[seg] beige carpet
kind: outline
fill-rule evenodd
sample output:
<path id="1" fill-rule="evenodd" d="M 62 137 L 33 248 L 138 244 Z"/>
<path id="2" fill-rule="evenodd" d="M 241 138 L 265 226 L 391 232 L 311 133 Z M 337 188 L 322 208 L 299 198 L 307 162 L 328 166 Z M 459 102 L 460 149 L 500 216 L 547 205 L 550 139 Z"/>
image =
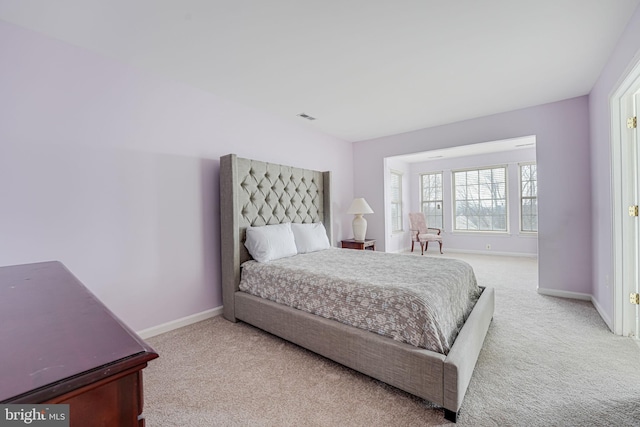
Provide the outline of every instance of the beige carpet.
<path id="1" fill-rule="evenodd" d="M 477 255 L 445 254 L 463 259 L 473 265 L 480 284 L 496 287 L 496 312 L 460 413 L 458 426 L 640 426 L 640 350 L 633 340 L 612 335 L 590 303 L 538 295 L 535 291 L 537 280 L 537 263 L 534 259 Z M 147 340 L 161 355 L 144 370 L 145 394 L 145 414 L 148 427 L 161 426 L 418 426 L 453 425 L 444 419 L 442 409 L 330 361 L 245 324 L 231 324 L 220 316 Z"/>

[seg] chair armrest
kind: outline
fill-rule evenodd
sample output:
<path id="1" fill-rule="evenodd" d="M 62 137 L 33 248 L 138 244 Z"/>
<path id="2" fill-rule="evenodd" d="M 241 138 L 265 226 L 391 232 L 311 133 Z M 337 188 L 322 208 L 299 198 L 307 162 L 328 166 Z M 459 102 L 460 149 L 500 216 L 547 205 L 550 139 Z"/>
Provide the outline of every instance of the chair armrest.
<path id="1" fill-rule="evenodd" d="M 435 228 L 429 227 L 428 230 L 436 230 L 438 235 L 442 234 L 441 233 L 441 229 L 437 228 Z"/>

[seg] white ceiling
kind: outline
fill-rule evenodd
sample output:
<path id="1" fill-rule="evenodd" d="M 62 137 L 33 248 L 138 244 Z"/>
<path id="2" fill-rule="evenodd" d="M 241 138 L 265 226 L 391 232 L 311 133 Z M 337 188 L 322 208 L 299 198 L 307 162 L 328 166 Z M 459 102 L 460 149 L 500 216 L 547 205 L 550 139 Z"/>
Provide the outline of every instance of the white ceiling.
<path id="1" fill-rule="evenodd" d="M 317 1 L 291 0 L 0 0 L 0 19 L 88 49 L 130 65 L 155 72 L 349 141 L 363 140 L 575 97 L 589 93 L 628 21 L 640 0 L 328 0 Z M 318 119 L 311 122 L 296 116 L 303 112 Z"/>

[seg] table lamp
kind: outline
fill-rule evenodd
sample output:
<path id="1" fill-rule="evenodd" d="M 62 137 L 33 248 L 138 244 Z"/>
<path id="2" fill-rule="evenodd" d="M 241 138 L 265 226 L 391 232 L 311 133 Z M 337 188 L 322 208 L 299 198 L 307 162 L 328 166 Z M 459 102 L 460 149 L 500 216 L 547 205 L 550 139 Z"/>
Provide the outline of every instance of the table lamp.
<path id="1" fill-rule="evenodd" d="M 354 236 L 354 240 L 359 241 L 364 241 L 366 236 L 367 222 L 363 215 L 364 214 L 369 214 L 373 213 L 373 211 L 364 198 L 355 198 L 352 203 L 347 212 L 349 214 L 354 214 L 355 217 L 352 223 L 353 232 Z"/>

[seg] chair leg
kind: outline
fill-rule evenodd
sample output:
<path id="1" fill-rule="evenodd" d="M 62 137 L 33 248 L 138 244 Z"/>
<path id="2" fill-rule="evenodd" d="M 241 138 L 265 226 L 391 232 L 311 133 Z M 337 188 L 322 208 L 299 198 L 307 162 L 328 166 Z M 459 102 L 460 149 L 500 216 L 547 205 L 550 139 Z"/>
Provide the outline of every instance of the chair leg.
<path id="1" fill-rule="evenodd" d="M 440 249 L 440 253 L 443 254 L 442 247 L 442 242 L 439 242 Z"/>
<path id="2" fill-rule="evenodd" d="M 420 242 L 421 250 L 421 255 L 425 254 L 424 253 L 424 243 L 422 242 Z"/>
<path id="3" fill-rule="evenodd" d="M 429 241 L 425 242 L 425 245 L 424 250 L 422 253 L 423 256 L 424 254 L 424 251 L 427 251 L 428 251 L 428 242 Z"/>
<path id="4" fill-rule="evenodd" d="M 414 243 L 415 243 L 412 239 L 411 248 L 411 252 L 415 251 L 414 250 Z"/>

